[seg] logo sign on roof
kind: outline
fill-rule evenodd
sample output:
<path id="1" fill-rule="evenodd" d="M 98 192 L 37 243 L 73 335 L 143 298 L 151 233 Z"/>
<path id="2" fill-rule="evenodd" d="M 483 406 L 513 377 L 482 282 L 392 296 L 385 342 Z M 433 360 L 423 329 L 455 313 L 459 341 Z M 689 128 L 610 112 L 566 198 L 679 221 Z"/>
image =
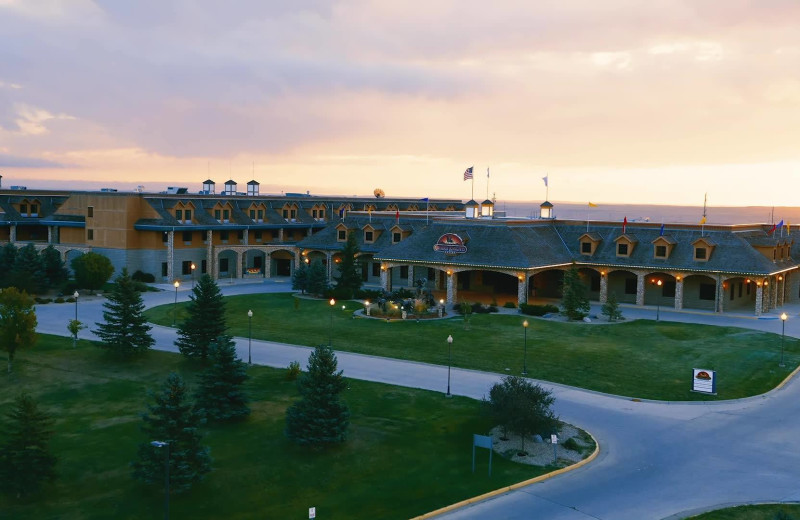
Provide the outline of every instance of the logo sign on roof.
<path id="1" fill-rule="evenodd" d="M 467 248 L 464 244 L 463 240 L 458 235 L 451 233 L 446 233 L 439 238 L 437 242 L 433 247 L 434 251 L 441 252 L 450 255 L 461 254 L 467 252 Z"/>
<path id="2" fill-rule="evenodd" d="M 693 369 L 693 380 L 692 391 L 716 395 L 716 376 L 715 371 L 704 369 Z"/>

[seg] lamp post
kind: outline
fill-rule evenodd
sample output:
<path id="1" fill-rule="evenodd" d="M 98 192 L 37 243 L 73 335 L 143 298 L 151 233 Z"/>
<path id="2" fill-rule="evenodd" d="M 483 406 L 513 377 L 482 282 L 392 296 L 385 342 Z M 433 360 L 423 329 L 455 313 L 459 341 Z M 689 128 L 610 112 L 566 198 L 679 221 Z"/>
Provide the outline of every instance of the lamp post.
<path id="1" fill-rule="evenodd" d="M 526 320 L 524 320 L 522 325 L 524 330 L 524 358 L 522 375 L 525 376 L 527 375 L 527 366 L 526 362 L 527 358 L 527 329 L 530 323 Z"/>
<path id="2" fill-rule="evenodd" d="M 365 302 L 364 303 L 366 316 L 370 317 L 370 304 L 369 300 L 365 300 Z"/>
<path id="3" fill-rule="evenodd" d="M 330 314 L 329 335 L 329 347 L 333 346 L 332 345 L 332 335 L 333 311 L 335 304 L 336 304 L 335 299 L 331 298 L 329 302 L 330 306 Z"/>
<path id="4" fill-rule="evenodd" d="M 784 360 L 784 353 L 785 331 L 785 324 L 788 317 L 784 311 L 780 316 L 782 323 L 782 329 L 781 352 L 781 356 L 779 365 L 781 368 L 785 367 Z"/>
<path id="5" fill-rule="evenodd" d="M 248 318 L 249 325 L 248 346 L 248 364 L 252 366 L 251 353 L 252 331 L 252 318 L 253 314 L 252 310 L 248 310 L 247 314 Z"/>
<path id="6" fill-rule="evenodd" d="M 662 295 L 661 294 L 657 294 L 657 310 L 656 321 L 660 321 L 660 300 Z M 659 280 L 652 280 L 653 285 L 658 286 L 656 287 L 661 288 L 663 284 L 662 279 L 657 279 Z"/>
<path id="7" fill-rule="evenodd" d="M 177 305 L 178 289 L 181 283 L 177 280 L 175 280 L 173 286 L 174 284 L 175 290 L 175 295 L 173 309 L 173 321 L 172 326 L 174 327 L 176 324 L 176 309 Z"/>
<path id="8" fill-rule="evenodd" d="M 451 349 L 453 341 L 452 335 L 448 335 L 447 339 L 448 347 L 448 379 L 446 396 L 445 397 L 449 398 L 453 397 L 450 391 L 450 385 L 451 363 Z"/>
<path id="9" fill-rule="evenodd" d="M 438 313 L 438 317 L 441 318 L 443 317 L 444 303 L 444 299 L 440 299 L 439 302 Z"/>
<path id="10" fill-rule="evenodd" d="M 195 273 L 196 265 L 193 263 L 192 262 L 190 266 L 192 278 L 192 289 L 194 289 L 195 285 Z"/>
<path id="11" fill-rule="evenodd" d="M 76 348 L 77 341 L 79 328 L 78 327 L 78 302 L 79 294 L 77 290 L 75 290 L 73 295 L 75 302 L 75 329 L 73 340 L 73 348 Z"/>
<path id="12" fill-rule="evenodd" d="M 164 518 L 165 520 L 169 519 L 169 467 L 170 447 L 169 442 L 157 441 L 152 441 L 151 446 L 158 448 L 165 448 L 165 495 Z"/>

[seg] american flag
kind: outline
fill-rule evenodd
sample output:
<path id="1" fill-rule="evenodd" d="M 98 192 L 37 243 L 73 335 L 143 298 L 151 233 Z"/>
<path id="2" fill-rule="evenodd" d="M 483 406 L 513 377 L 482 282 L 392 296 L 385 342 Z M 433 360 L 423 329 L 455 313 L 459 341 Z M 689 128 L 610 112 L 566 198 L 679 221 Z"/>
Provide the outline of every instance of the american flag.
<path id="1" fill-rule="evenodd" d="M 472 166 L 468 168 L 467 168 L 464 173 L 464 179 L 465 181 L 471 179 L 473 179 L 473 168 Z"/>

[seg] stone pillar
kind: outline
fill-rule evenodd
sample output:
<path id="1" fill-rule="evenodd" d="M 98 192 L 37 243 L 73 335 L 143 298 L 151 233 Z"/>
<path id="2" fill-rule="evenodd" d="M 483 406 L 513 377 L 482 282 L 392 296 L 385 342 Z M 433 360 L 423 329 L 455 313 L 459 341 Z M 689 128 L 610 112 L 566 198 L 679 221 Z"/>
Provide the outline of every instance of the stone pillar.
<path id="1" fill-rule="evenodd" d="M 767 312 L 771 309 L 770 305 L 771 299 L 771 292 L 773 288 L 770 284 L 768 278 L 762 282 L 763 292 L 763 298 L 762 311 Z"/>
<path id="2" fill-rule="evenodd" d="M 9 242 L 11 243 L 15 243 L 16 241 L 16 236 L 17 226 L 15 225 L 11 225 L 10 228 L 10 233 Z"/>
<path id="3" fill-rule="evenodd" d="M 408 269 L 408 277 L 407 286 L 410 288 L 414 287 L 414 266 L 409 264 Z"/>
<path id="4" fill-rule="evenodd" d="M 389 267 L 382 264 L 380 274 L 380 281 L 382 289 L 387 292 L 390 291 L 390 279 L 389 281 L 390 274 Z"/>
<path id="5" fill-rule="evenodd" d="M 333 256 L 331 252 L 327 252 L 326 255 L 327 269 L 327 273 L 329 282 L 332 282 L 333 278 Z"/>
<path id="6" fill-rule="evenodd" d="M 636 301 L 636 305 L 640 306 L 644 306 L 645 284 L 645 273 L 637 273 L 637 282 Z"/>
<path id="7" fill-rule="evenodd" d="M 54 227 L 52 226 L 48 226 L 47 228 L 48 232 L 48 236 L 47 243 L 49 244 L 53 244 L 53 238 L 54 232 L 53 234 Z"/>
<path id="8" fill-rule="evenodd" d="M 175 234 L 174 230 L 168 231 L 167 252 L 167 258 L 168 268 L 167 277 L 170 282 L 174 280 L 174 234 Z"/>
<path id="9" fill-rule="evenodd" d="M 434 272 L 434 286 L 436 289 L 440 289 L 440 284 L 441 272 L 442 271 L 437 268 Z"/>
<path id="10" fill-rule="evenodd" d="M 715 310 L 720 313 L 724 312 L 725 290 L 724 285 L 724 279 L 718 275 L 716 283 L 716 305 Z"/>
<path id="11" fill-rule="evenodd" d="M 780 308 L 785 304 L 785 290 L 786 276 L 782 275 L 778 277 L 777 287 L 778 291 L 778 296 L 777 304 Z"/>
<path id="12" fill-rule="evenodd" d="M 216 268 L 215 259 L 213 253 L 213 231 L 209 229 L 206 232 L 206 260 L 207 274 L 213 279 L 215 279 Z"/>
<path id="13" fill-rule="evenodd" d="M 757 283 L 756 293 L 755 300 L 755 316 L 761 316 L 763 309 L 763 288 L 761 284 Z"/>
<path id="14" fill-rule="evenodd" d="M 452 272 L 447 275 L 447 295 L 446 300 L 447 304 L 454 304 L 456 300 L 457 296 L 457 289 L 455 280 L 456 278 L 456 273 Z"/>
<path id="15" fill-rule="evenodd" d="M 518 275 L 518 305 L 520 304 L 527 303 L 527 289 L 528 285 L 527 281 L 527 277 L 525 273 Z"/>
<path id="16" fill-rule="evenodd" d="M 263 252 L 264 258 L 263 260 L 264 264 L 264 278 L 271 278 L 271 255 L 267 252 Z M 299 255 L 295 255 L 295 259 L 297 262 Z"/>
<path id="17" fill-rule="evenodd" d="M 771 297 L 770 302 L 770 307 L 775 309 L 778 305 L 778 296 L 779 288 L 777 280 L 777 277 L 772 277 L 770 284 L 770 289 L 771 287 L 770 293 Z"/>
<path id="18" fill-rule="evenodd" d="M 249 229 L 245 229 L 243 235 L 243 241 L 244 245 L 249 245 Z"/>
<path id="19" fill-rule="evenodd" d="M 601 274 L 600 282 L 600 286 L 599 301 L 602 304 L 606 304 L 608 297 L 608 274 Z"/>
<path id="20" fill-rule="evenodd" d="M 676 277 L 676 285 L 674 302 L 674 306 L 675 310 L 681 310 L 683 307 L 684 283 L 682 277 Z"/>
<path id="21" fill-rule="evenodd" d="M 284 241 L 284 230 L 283 228 L 279 228 L 278 238 L 278 242 L 282 242 L 281 243 Z"/>
<path id="22" fill-rule="evenodd" d="M 242 278 L 242 254 L 236 251 L 233 251 L 235 257 L 234 261 L 235 267 L 235 278 L 238 279 Z"/>

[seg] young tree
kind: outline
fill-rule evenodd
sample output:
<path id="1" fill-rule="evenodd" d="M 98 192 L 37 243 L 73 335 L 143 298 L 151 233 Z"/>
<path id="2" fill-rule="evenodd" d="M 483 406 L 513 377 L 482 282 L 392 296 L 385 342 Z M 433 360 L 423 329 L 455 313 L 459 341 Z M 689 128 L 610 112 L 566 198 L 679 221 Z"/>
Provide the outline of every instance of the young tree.
<path id="1" fill-rule="evenodd" d="M 602 309 L 602 314 L 606 316 L 610 322 L 611 321 L 621 320 L 623 317 L 622 313 L 619 308 L 619 307 L 615 292 L 612 292 L 608 295 L 606 303 L 603 304 Z"/>
<path id="2" fill-rule="evenodd" d="M 230 421 L 244 418 L 251 412 L 247 405 L 248 399 L 242 388 L 243 383 L 248 379 L 245 363 L 236 357 L 235 343 L 230 336 L 220 336 L 209 345 L 209 358 L 211 365 L 199 375 L 199 387 L 195 395 L 196 405 L 200 414 L 210 421 Z"/>
<path id="3" fill-rule="evenodd" d="M 40 252 L 46 282 L 49 287 L 57 287 L 68 279 L 68 271 L 59 251 L 55 249 L 53 245 L 47 245 L 49 246 Z"/>
<path id="4" fill-rule="evenodd" d="M 141 296 L 135 287 L 135 283 L 130 277 L 125 267 L 122 272 L 116 279 L 112 290 L 103 306 L 105 310 L 103 312 L 104 323 L 95 323 L 99 328 L 93 332 L 102 340 L 100 346 L 120 356 L 128 356 L 145 352 L 153 346 L 154 340 L 149 332 L 151 328 L 147 323 L 143 314 L 144 304 Z"/>
<path id="5" fill-rule="evenodd" d="M 202 433 L 198 430 L 203 421 L 200 415 L 194 411 L 188 400 L 187 388 L 182 378 L 174 372 L 169 374 L 160 393 L 153 395 L 154 403 L 147 406 L 147 412 L 142 415 L 143 424 L 141 428 L 147 440 L 139 445 L 137 460 L 132 463 L 134 479 L 150 484 L 159 484 L 163 482 L 165 470 L 165 454 L 164 450 L 168 449 L 169 481 L 171 491 L 177 493 L 187 491 L 195 483 L 200 481 L 211 469 L 211 460 L 208 447 L 201 445 Z M 168 443 L 168 447 L 153 447 L 153 441 Z"/>
<path id="6" fill-rule="evenodd" d="M 3 440 L 0 446 L 0 488 L 10 495 L 18 497 L 37 493 L 44 482 L 54 480 L 56 476 L 55 469 L 57 458 L 49 452 L 49 441 L 53 434 L 52 426 L 53 422 L 48 415 L 40 410 L 35 400 L 24 393 L 15 399 L 13 410 L 8 414 L 4 430 Z"/>
<path id="7" fill-rule="evenodd" d="M 36 314 L 33 307 L 34 301 L 27 293 L 18 291 L 15 287 L 3 289 L 0 293 L 0 347 L 8 353 L 8 373 L 10 373 L 16 352 L 19 348 L 33 347 L 37 338 L 35 331 L 37 324 Z"/>
<path id="8" fill-rule="evenodd" d="M 11 274 L 14 266 L 18 249 L 13 243 L 9 242 L 0 248 L 0 288 L 10 287 L 12 279 Z"/>
<path id="9" fill-rule="evenodd" d="M 88 289 L 92 292 L 101 288 L 110 278 L 114 270 L 113 266 L 108 258 L 98 253 L 88 252 L 72 260 L 71 264 L 75 277 L 77 283 L 80 287 Z"/>
<path id="10" fill-rule="evenodd" d="M 11 279 L 8 284 L 30 294 L 37 294 L 41 292 L 44 287 L 45 278 L 41 257 L 33 245 L 30 243 L 18 250 L 11 273 Z"/>
<path id="11" fill-rule="evenodd" d="M 225 303 L 221 292 L 217 284 L 208 274 L 201 276 L 190 295 L 190 301 L 187 307 L 187 318 L 178 326 L 178 338 L 175 342 L 181 353 L 188 357 L 195 357 L 205 360 L 208 356 L 210 344 L 217 338 L 226 335 L 227 329 L 225 314 Z"/>
<path id="12" fill-rule="evenodd" d="M 501 383 L 497 383 L 490 389 L 488 405 L 490 412 L 499 423 L 503 429 L 519 435 L 521 439 L 521 448 L 520 453 L 525 454 L 525 437 L 535 433 L 548 433 L 554 431 L 558 425 L 558 419 L 551 410 L 555 399 L 550 392 L 524 378 L 515 376 L 506 376 Z"/>
<path id="13" fill-rule="evenodd" d="M 317 295 L 323 295 L 329 286 L 329 282 L 326 268 L 319 259 L 315 259 L 311 263 L 308 271 L 306 288 L 309 293 Z"/>
<path id="14" fill-rule="evenodd" d="M 337 371 L 337 360 L 333 351 L 329 346 L 321 345 L 310 355 L 307 369 L 298 380 L 298 388 L 302 398 L 287 409 L 286 416 L 286 435 L 297 444 L 322 445 L 342 442 L 346 440 L 350 414 L 347 405 L 340 400 L 339 395 L 348 385 L 342 375 L 342 371 Z"/>
<path id="15" fill-rule="evenodd" d="M 341 261 L 338 265 L 339 275 L 336 279 L 336 288 L 342 291 L 342 298 L 347 299 L 352 298 L 354 293 L 361 288 L 363 282 L 361 276 L 360 264 L 357 261 L 357 256 L 360 251 L 357 241 L 355 232 L 348 233 L 346 244 L 342 251 L 342 256 Z"/>
<path id="16" fill-rule="evenodd" d="M 586 287 L 581 280 L 577 267 L 574 265 L 564 274 L 563 285 L 562 313 L 572 320 L 579 320 L 588 315 L 590 308 L 588 297 L 586 295 Z"/>
<path id="17" fill-rule="evenodd" d="M 298 268 L 296 268 L 292 276 L 292 290 L 301 290 L 302 295 L 306 292 L 308 280 L 308 266 L 304 259 L 300 264 Z"/>

